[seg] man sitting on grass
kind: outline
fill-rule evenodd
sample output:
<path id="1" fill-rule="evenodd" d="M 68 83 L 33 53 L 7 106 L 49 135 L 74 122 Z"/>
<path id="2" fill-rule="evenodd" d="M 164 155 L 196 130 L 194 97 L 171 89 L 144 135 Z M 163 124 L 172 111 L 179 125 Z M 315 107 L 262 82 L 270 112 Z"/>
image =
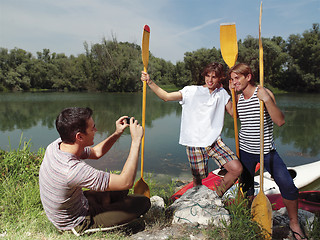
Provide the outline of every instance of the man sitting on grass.
<path id="1" fill-rule="evenodd" d="M 139 152 L 141 141 L 143 134 L 143 129 L 134 118 L 131 118 L 129 124 L 125 120 L 127 116 L 120 117 L 116 122 L 116 129 L 113 134 L 95 146 L 91 147 L 94 143 L 94 137 L 97 130 L 92 115 L 93 111 L 89 108 L 75 108 L 64 109 L 58 116 L 56 120 L 56 127 L 60 137 L 47 147 L 43 161 L 41 165 L 39 174 L 40 196 L 46 214 L 49 220 L 60 230 L 71 230 L 74 234 L 79 235 L 84 233 L 110 229 L 116 226 L 122 225 L 136 219 L 149 210 L 150 206 L 150 201 L 148 197 L 133 195 L 128 196 L 128 190 L 133 186 L 137 170 Z M 82 159 L 99 159 L 110 150 L 113 145 L 119 138 L 129 125 L 132 140 L 130 151 L 127 159 L 120 175 L 110 173 L 98 170 L 85 163 Z M 91 189 L 83 192 L 83 188 Z"/>

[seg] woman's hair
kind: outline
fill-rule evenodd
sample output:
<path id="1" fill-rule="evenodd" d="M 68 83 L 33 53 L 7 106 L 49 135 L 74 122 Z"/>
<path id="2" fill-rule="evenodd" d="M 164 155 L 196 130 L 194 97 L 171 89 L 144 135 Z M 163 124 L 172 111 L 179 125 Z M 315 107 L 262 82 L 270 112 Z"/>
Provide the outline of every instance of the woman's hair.
<path id="1" fill-rule="evenodd" d="M 255 83 L 254 80 L 254 76 L 252 72 L 252 70 L 249 65 L 248 65 L 244 63 L 240 63 L 238 64 L 237 64 L 230 68 L 229 72 L 228 73 L 229 77 L 230 76 L 232 72 L 239 74 L 241 74 L 245 76 L 245 77 L 249 75 L 249 74 L 251 75 L 251 79 L 249 83 L 252 85 L 256 84 Z"/>
<path id="2" fill-rule="evenodd" d="M 71 108 L 67 108 L 65 109 L 60 113 L 56 119 L 56 128 L 59 133 L 60 137 L 64 143 L 74 143 L 75 141 L 76 134 L 79 132 L 86 134 L 87 125 L 87 121 L 89 120 L 93 113 L 93 111 L 89 108 L 83 108 L 73 107 Z"/>

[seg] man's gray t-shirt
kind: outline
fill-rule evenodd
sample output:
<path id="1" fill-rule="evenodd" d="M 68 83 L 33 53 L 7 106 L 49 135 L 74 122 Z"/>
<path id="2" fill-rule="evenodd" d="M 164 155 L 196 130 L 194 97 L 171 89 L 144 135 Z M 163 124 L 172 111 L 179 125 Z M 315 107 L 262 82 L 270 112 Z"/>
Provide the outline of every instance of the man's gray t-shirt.
<path id="1" fill-rule="evenodd" d="M 82 188 L 86 188 L 97 191 L 106 191 L 109 183 L 110 174 L 106 172 L 98 170 L 90 166 L 80 159 L 86 159 L 90 154 L 90 147 L 85 148 L 83 153 L 80 158 L 72 154 L 61 151 L 59 147 L 62 140 L 59 138 L 47 147 L 43 161 L 41 165 L 39 175 L 40 196 L 46 214 L 48 218 L 58 229 L 65 230 L 72 229 L 82 222 L 86 215 L 89 207 L 88 202 L 83 193 Z"/>

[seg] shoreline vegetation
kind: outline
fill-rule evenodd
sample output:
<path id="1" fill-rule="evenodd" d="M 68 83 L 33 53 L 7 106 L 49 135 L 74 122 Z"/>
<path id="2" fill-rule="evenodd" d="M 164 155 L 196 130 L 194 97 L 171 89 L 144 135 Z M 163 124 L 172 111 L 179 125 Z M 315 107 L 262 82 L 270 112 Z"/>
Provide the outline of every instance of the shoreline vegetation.
<path id="1" fill-rule="evenodd" d="M 67 56 L 63 53 L 56 53 L 46 49 L 37 52 L 35 57 L 32 53 L 17 47 L 9 50 L 0 46 L 0 92 L 31 91 L 63 91 L 122 92 L 136 92 L 141 91 L 142 85 L 140 78 L 140 73 L 143 68 L 140 45 L 127 42 L 118 42 L 116 38 L 109 40 L 103 38 L 101 43 L 91 44 L 84 42 L 84 53 Z M 264 81 L 267 86 L 290 92 L 320 92 L 320 46 L 320 23 L 313 23 L 311 29 L 305 31 L 301 34 L 292 34 L 286 39 L 276 35 L 271 38 L 263 38 L 264 52 Z M 150 53 L 148 71 L 154 81 L 163 86 L 173 86 L 179 89 L 186 85 L 201 84 L 201 72 L 206 65 L 211 62 L 220 62 L 224 64 L 226 72 L 228 68 L 222 58 L 220 50 L 214 47 L 210 49 L 203 48 L 184 53 L 184 59 L 175 63 L 159 58 Z M 237 62 L 243 62 L 249 64 L 256 80 L 259 75 L 259 54 L 258 39 L 248 35 L 245 39 L 238 40 L 238 57 Z M 224 81 L 225 88 L 228 82 Z"/>
<path id="2" fill-rule="evenodd" d="M 30 147 L 31 143 L 29 142 L 20 142 L 20 146 L 16 149 L 11 149 L 8 151 L 0 150 L 0 235 L 0 239 L 74 239 L 75 236 L 71 233 L 60 233 L 51 223 L 47 218 L 42 207 L 39 193 L 38 178 L 38 173 L 45 149 L 41 148 L 35 152 L 31 152 Z M 243 199 L 227 207 L 232 219 L 230 224 L 223 223 L 223 227 L 210 226 L 202 228 L 191 226 L 184 227 L 177 238 L 169 238 L 172 239 L 189 239 L 190 234 L 196 235 L 200 233 L 207 239 L 262 239 L 261 232 L 257 224 L 251 220 L 250 211 L 246 206 L 248 201 Z M 175 191 L 175 183 L 158 185 L 156 181 L 153 181 L 152 176 L 147 176 L 146 180 L 151 190 L 151 196 L 159 196 L 163 198 L 167 208 L 171 203 L 169 198 Z M 103 232 L 82 236 L 81 239 L 130 239 L 130 234 L 122 231 L 110 232 Z M 150 223 L 146 222 L 146 230 L 163 229 L 171 225 L 169 220 L 164 215 L 157 218 L 157 221 Z M 320 216 L 316 216 L 316 219 L 311 227 L 311 231 L 308 234 L 310 239 L 317 239 L 320 235 Z"/>

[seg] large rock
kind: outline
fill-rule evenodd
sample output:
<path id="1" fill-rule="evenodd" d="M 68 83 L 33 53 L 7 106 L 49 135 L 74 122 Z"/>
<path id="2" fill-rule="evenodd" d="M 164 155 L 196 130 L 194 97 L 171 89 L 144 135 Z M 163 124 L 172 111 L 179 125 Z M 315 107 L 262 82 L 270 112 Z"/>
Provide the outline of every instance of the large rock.
<path id="1" fill-rule="evenodd" d="M 290 223 L 286 207 L 282 208 L 277 211 L 273 211 L 273 231 L 272 229 L 273 234 L 272 235 L 273 239 L 284 239 L 288 237 L 291 239 L 293 239 L 291 231 L 290 233 L 289 224 Z M 315 217 L 315 213 L 314 215 L 313 213 L 300 209 L 298 211 L 298 218 L 303 231 L 307 230 L 310 231 Z"/>
<path id="2" fill-rule="evenodd" d="M 154 240 L 173 239 L 207 239 L 205 235 L 201 235 L 201 232 L 194 236 L 189 233 L 193 231 L 191 230 L 184 231 L 187 229 L 194 229 L 195 225 L 203 224 L 205 225 L 213 219 L 216 225 L 221 226 L 220 220 L 224 219 L 224 220 L 229 221 L 229 216 L 227 210 L 223 210 L 223 204 L 216 194 L 217 193 L 203 186 L 188 191 L 179 199 L 168 208 L 166 212 L 168 217 L 175 218 L 172 222 L 177 224 L 166 225 L 165 227 L 156 228 L 149 228 L 149 229 L 132 235 L 130 239 L 140 240 L 147 239 Z M 289 230 L 289 220 L 286 208 L 283 208 L 277 211 L 273 211 L 273 232 L 272 239 L 293 239 L 293 237 Z M 151 199 L 151 208 L 144 218 L 148 224 L 157 222 L 159 220 L 164 217 L 165 208 L 163 199 L 158 196 L 153 196 Z M 310 230 L 310 227 L 314 221 L 315 215 L 312 213 L 299 209 L 298 212 L 299 220 L 303 228 Z M 192 213 L 191 216 L 183 216 L 183 211 L 187 209 L 188 214 Z M 215 209 L 211 211 L 210 207 L 211 205 Z M 213 216 L 212 214 L 217 214 Z"/>
<path id="3" fill-rule="evenodd" d="M 172 223 L 189 223 L 196 224 L 207 225 L 211 223 L 217 226 L 222 226 L 222 221 L 230 222 L 230 217 L 228 212 L 225 208 L 221 200 L 216 193 L 216 192 L 203 185 L 201 185 L 188 190 L 167 209 L 167 213 L 171 214 L 173 218 Z"/>
<path id="4" fill-rule="evenodd" d="M 148 221 L 149 225 L 150 223 L 154 223 L 158 221 L 160 221 L 165 218 L 165 204 L 163 198 L 162 198 L 158 196 L 154 196 L 150 198 L 151 206 L 149 210 L 145 215 L 144 217 L 147 223 Z"/>

